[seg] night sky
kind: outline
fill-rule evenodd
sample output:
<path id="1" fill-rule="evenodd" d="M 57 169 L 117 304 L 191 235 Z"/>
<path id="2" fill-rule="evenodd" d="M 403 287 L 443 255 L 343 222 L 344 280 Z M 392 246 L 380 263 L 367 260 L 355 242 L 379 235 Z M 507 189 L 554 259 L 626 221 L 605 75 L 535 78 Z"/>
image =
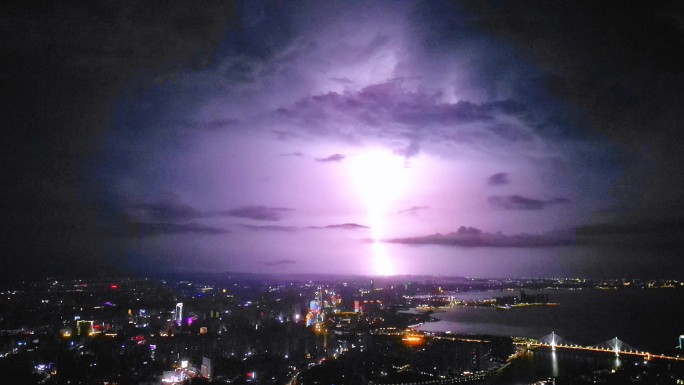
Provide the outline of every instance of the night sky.
<path id="1" fill-rule="evenodd" d="M 144 275 L 168 271 L 234 271 L 264 273 L 419 274 L 491 277 L 528 276 L 631 277 L 683 278 L 684 262 L 684 2 L 650 1 L 627 6 L 620 1 L 364 2 L 268 2 L 100 1 L 75 5 L 62 2 L 4 5 L 1 13 L 3 106 L 2 173 L 2 278 L 110 272 Z"/>

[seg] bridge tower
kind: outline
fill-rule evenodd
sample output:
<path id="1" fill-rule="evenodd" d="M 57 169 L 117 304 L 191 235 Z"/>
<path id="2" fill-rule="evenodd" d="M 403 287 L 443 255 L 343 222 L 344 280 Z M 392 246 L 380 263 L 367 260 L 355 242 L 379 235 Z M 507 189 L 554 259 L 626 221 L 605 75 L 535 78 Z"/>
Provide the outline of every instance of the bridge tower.
<path id="1" fill-rule="evenodd" d="M 616 356 L 619 356 L 619 348 L 618 341 L 619 341 L 617 337 L 615 337 L 614 340 L 614 344 L 613 349 Z"/>
<path id="2" fill-rule="evenodd" d="M 555 351 L 556 349 L 556 343 L 555 336 L 555 332 L 552 331 L 551 336 L 551 345 L 552 351 Z"/>

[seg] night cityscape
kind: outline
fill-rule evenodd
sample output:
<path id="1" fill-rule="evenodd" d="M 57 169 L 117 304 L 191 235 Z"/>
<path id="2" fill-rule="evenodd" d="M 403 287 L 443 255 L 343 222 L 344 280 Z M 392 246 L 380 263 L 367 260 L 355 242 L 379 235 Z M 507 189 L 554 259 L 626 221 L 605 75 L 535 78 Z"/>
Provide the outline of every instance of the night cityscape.
<path id="1" fill-rule="evenodd" d="M 0 301 L 0 384 L 190 385 L 194 384 L 367 385 L 517 384 L 684 384 L 684 91 L 684 1 L 451 1 L 103 0 L 95 2 L 4 2 L 0 11 L 2 107 Z"/>
<path id="2" fill-rule="evenodd" d="M 564 279 L 487 279 L 416 277 L 317 277 L 316 281 L 293 277 L 267 277 L 244 274 L 197 274 L 190 280 L 92 278 L 88 279 L 50 279 L 39 282 L 26 282 L 2 292 L 0 370 L 18 383 L 78 384 L 247 383 L 272 384 L 394 384 L 505 383 L 508 366 L 537 350 L 581 349 L 580 355 L 622 357 L 624 363 L 611 370 L 594 370 L 580 375 L 550 376 L 545 380 L 560 383 L 676 383 L 684 378 L 684 350 L 675 344 L 678 336 L 672 336 L 672 344 L 661 351 L 644 353 L 621 347 L 619 354 L 609 345 L 607 351 L 593 352 L 587 347 L 563 346 L 558 336 L 558 346 L 544 345 L 543 338 L 419 330 L 421 325 L 434 322 L 439 313 L 460 307 L 493 308 L 503 312 L 518 311 L 506 306 L 563 306 L 548 300 L 549 294 L 528 294 L 535 291 L 612 290 L 662 290 L 677 293 L 684 289 L 684 283 L 677 281 L 644 281 Z M 491 297 L 479 300 L 458 299 L 470 293 L 488 293 Z"/>

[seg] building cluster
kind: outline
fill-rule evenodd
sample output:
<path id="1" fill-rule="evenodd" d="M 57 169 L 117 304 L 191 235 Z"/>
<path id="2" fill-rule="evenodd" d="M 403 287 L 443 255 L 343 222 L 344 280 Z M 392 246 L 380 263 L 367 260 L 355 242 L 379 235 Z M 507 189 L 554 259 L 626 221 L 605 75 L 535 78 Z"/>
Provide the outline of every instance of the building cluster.
<path id="1" fill-rule="evenodd" d="M 479 337 L 459 338 L 453 335 L 420 333 L 409 327 L 430 320 L 430 312 L 404 311 L 408 309 L 448 305 L 459 292 L 566 286 L 606 286 L 606 282 L 573 281 L 568 279 L 492 280 L 465 278 L 323 278 L 317 279 L 258 277 L 246 275 L 208 275 L 182 279 L 133 279 L 123 278 L 57 279 L 23 283 L 0 292 L 0 373 L 11 373 L 27 383 L 84 384 L 259 383 L 359 383 L 398 383 L 442 380 L 486 373 L 502 364 L 514 349 L 510 338 Z M 549 299 L 521 291 L 515 301 L 538 302 Z M 614 281 L 621 289 L 642 286 L 642 282 Z M 645 287 L 679 286 L 679 282 L 643 283 Z"/>
<path id="2" fill-rule="evenodd" d="M 520 289 L 519 295 L 508 295 L 496 297 L 495 302 L 497 306 L 506 306 L 524 304 L 549 304 L 549 295 L 546 293 L 542 293 L 530 294 L 525 292 L 524 290 Z"/>

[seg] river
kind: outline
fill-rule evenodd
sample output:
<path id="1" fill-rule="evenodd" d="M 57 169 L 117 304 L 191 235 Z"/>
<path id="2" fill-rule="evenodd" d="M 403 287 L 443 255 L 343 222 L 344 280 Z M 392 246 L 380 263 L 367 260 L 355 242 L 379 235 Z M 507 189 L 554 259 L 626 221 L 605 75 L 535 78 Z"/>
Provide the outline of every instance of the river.
<path id="1" fill-rule="evenodd" d="M 425 323 L 419 328 L 424 331 L 434 331 L 528 337 L 538 339 L 554 331 L 568 343 L 594 345 L 616 337 L 635 349 L 648 351 L 652 353 L 672 353 L 678 342 L 678 337 L 684 333 L 684 324 L 680 315 L 684 305 L 684 290 L 669 289 L 615 290 L 583 289 L 579 290 L 549 290 L 526 290 L 527 294 L 548 294 L 550 302 L 558 302 L 561 306 L 539 306 L 515 308 L 504 310 L 491 307 L 463 306 L 437 311 L 433 315 L 438 321 Z M 640 357 L 621 356 L 616 358 L 613 354 L 560 350 L 553 352 L 547 348 L 541 348 L 530 352 L 514 361 L 489 384 L 529 384 L 548 378 L 585 375 L 598 370 L 611 370 L 626 365 L 646 365 Z M 454 297 L 466 300 L 483 299 L 512 295 L 517 293 L 494 291 L 458 293 Z"/>
<path id="2" fill-rule="evenodd" d="M 669 351 L 678 344 L 678 337 L 684 333 L 684 324 L 680 315 L 684 305 L 684 290 L 676 289 L 604 290 L 595 289 L 569 290 L 525 290 L 529 294 L 548 293 L 550 302 L 558 302 L 561 306 L 541 306 L 517 308 L 502 310 L 490 307 L 459 306 L 432 314 L 438 321 L 425 323 L 419 328 L 424 331 L 450 331 L 460 333 L 486 334 L 540 338 L 554 331 L 568 342 L 584 345 L 594 345 L 617 337 L 624 342 L 635 349 L 658 353 Z M 481 292 L 457 293 L 455 297 L 465 299 L 481 299 L 512 295 L 512 292 Z"/>

